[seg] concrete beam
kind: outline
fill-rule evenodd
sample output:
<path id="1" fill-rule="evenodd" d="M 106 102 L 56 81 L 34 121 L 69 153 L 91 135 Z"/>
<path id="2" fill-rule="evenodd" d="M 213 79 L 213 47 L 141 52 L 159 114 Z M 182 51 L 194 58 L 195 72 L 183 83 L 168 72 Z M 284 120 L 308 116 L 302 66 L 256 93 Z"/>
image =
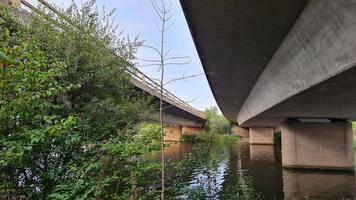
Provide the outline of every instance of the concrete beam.
<path id="1" fill-rule="evenodd" d="M 196 127 L 204 127 L 204 122 L 200 120 L 196 120 L 192 118 L 190 118 L 184 115 L 182 115 L 178 112 L 170 112 L 164 111 L 163 114 L 163 123 L 166 125 L 175 125 L 179 126 Z M 159 114 L 160 113 L 156 112 L 153 118 L 158 121 L 159 119 Z"/>
<path id="2" fill-rule="evenodd" d="M 198 134 L 204 131 L 204 128 L 202 127 L 189 127 L 186 126 L 182 127 L 182 134 Z"/>
<path id="3" fill-rule="evenodd" d="M 164 141 L 182 141 L 182 128 L 181 126 L 177 126 L 172 125 L 164 127 L 164 131 L 165 135 L 164 137 Z"/>
<path id="4" fill-rule="evenodd" d="M 223 114 L 231 121 L 236 122 L 239 110 L 260 75 L 300 14 L 309 0 L 201 0 L 180 0 L 184 12 L 205 72 L 213 94 Z"/>
<path id="5" fill-rule="evenodd" d="M 251 127 L 249 132 L 250 136 L 250 143 L 253 144 L 274 144 L 274 132 L 273 128 L 252 127 Z"/>
<path id="6" fill-rule="evenodd" d="M 284 108 L 291 110 L 294 106 L 299 108 L 294 112 L 284 112 L 278 108 L 279 104 L 310 88 L 327 80 L 355 66 L 356 62 L 356 4 L 354 0 L 311 0 L 308 5 L 295 24 L 264 70 L 242 106 L 238 116 L 238 121 L 240 125 L 245 125 L 258 124 L 261 120 L 264 124 L 275 125 L 274 123 L 282 122 L 287 117 L 312 117 L 323 116 L 327 118 L 338 113 L 327 112 L 330 107 L 339 106 L 334 101 L 332 106 L 326 106 L 322 107 L 319 105 L 328 105 L 327 101 L 316 104 L 317 110 L 311 109 L 314 113 L 310 113 L 309 107 L 303 107 L 306 100 L 299 96 L 299 101 L 294 101 Z M 339 96 L 339 100 L 349 98 L 346 94 L 352 92 L 347 83 L 341 86 L 330 83 L 324 87 L 318 92 L 335 89 L 340 92 L 345 90 L 345 95 Z M 313 95 L 314 99 L 309 99 L 309 102 L 323 101 L 324 96 L 319 96 L 317 100 Z M 342 117 L 341 113 L 344 109 L 338 109 L 339 116 Z M 279 110 L 276 112 L 266 112 L 270 109 Z M 328 108 L 320 111 L 320 108 Z M 342 105 L 344 101 L 338 103 Z M 259 118 L 260 115 L 264 116 Z"/>
<path id="7" fill-rule="evenodd" d="M 282 127 L 282 164 L 284 167 L 295 168 L 329 169 L 342 170 L 354 170 L 354 161 L 352 143 L 352 124 L 349 122 L 342 122 L 320 123 L 312 122 L 308 123 L 294 122 L 285 122 Z"/>

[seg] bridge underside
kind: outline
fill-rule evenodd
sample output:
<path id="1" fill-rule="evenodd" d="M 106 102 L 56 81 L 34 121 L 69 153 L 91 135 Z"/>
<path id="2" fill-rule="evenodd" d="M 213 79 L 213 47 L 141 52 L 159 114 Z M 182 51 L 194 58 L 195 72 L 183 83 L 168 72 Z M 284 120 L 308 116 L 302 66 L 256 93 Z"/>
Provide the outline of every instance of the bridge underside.
<path id="1" fill-rule="evenodd" d="M 165 107 L 163 114 L 164 124 L 169 125 L 175 125 L 191 127 L 204 127 L 204 124 L 205 120 L 191 114 L 187 112 L 175 107 L 170 105 L 167 103 L 165 103 L 163 107 Z M 159 116 L 158 114 L 160 114 L 157 111 L 157 120 Z"/>
<path id="2" fill-rule="evenodd" d="M 181 0 L 182 7 L 186 16 L 197 49 L 199 54 L 211 88 L 215 98 L 222 112 L 231 121 L 235 123 L 240 109 L 252 88 L 265 67 L 303 9 L 306 4 L 307 0 L 226 0 L 222 1 L 210 0 Z"/>
<path id="3" fill-rule="evenodd" d="M 173 100 L 169 98 L 168 94 L 163 94 L 163 121 L 165 125 L 181 126 L 194 127 L 203 127 L 206 120 L 200 111 L 198 115 L 185 107 L 187 106 L 182 105 L 177 102 L 171 101 Z M 159 120 L 159 112 L 160 96 L 158 91 L 151 88 L 146 84 L 135 79 L 132 79 L 131 81 L 137 90 L 140 95 L 152 97 L 152 101 L 154 108 L 156 111 L 152 119 Z"/>
<path id="4" fill-rule="evenodd" d="M 257 1 L 253 0 L 223 1 L 195 1 L 181 0 L 195 42 L 206 72 L 214 72 L 207 76 L 212 90 L 219 106 L 226 117 L 244 127 L 259 126 L 280 126 L 282 122 L 290 118 L 322 118 L 344 120 L 356 120 L 356 90 L 354 90 L 356 70 L 354 67 L 356 63 L 356 2 L 352 0 L 316 0 L 312 1 L 292 0 L 281 0 Z"/>
<path id="5" fill-rule="evenodd" d="M 356 0 L 228 0 L 224 1 L 204 0 L 181 0 L 186 17 L 211 88 L 218 104 L 224 115 L 240 126 L 249 128 L 250 143 L 273 144 L 273 127 L 281 126 L 282 146 L 282 163 L 285 167 L 353 170 L 352 143 L 352 126 L 347 120 L 356 120 L 356 4 Z"/>

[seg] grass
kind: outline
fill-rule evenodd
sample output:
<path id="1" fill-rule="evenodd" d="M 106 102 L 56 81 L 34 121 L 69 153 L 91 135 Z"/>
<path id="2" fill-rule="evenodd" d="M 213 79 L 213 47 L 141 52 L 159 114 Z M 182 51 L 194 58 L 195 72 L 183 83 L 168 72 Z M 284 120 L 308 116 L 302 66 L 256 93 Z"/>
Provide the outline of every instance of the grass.
<path id="1" fill-rule="evenodd" d="M 200 132 L 202 133 L 192 134 L 184 134 L 183 137 L 183 141 L 188 142 L 196 143 L 199 142 L 219 141 L 238 141 L 240 140 L 239 136 L 227 134 L 210 133 L 204 132 Z"/>

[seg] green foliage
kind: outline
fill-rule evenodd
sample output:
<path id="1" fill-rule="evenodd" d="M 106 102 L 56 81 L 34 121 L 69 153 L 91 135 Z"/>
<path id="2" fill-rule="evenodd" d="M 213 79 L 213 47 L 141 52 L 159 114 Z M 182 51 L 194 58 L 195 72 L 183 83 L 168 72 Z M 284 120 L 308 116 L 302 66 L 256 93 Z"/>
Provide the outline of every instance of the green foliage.
<path id="1" fill-rule="evenodd" d="M 55 170 L 52 168 L 58 156 L 55 152 L 58 148 L 58 142 L 68 134 L 77 122 L 76 117 L 69 115 L 65 117 L 56 114 L 56 110 L 60 109 L 60 105 L 56 104 L 56 97 L 69 91 L 75 88 L 70 84 L 62 84 L 56 80 L 63 76 L 63 72 L 66 68 L 65 64 L 57 61 L 50 61 L 40 49 L 37 41 L 25 42 L 16 40 L 18 32 L 14 32 L 13 25 L 8 28 L 6 18 L 0 18 L 2 31 L 0 35 L 1 39 L 0 48 L 0 60 L 2 72 L 0 74 L 0 176 L 0 196 L 7 198 L 12 198 L 19 197 L 24 194 L 28 194 L 29 198 L 37 196 L 32 193 L 38 189 L 44 190 L 38 179 L 45 180 L 50 176 L 48 171 Z M 37 177 L 37 171 L 41 171 L 43 176 Z"/>
<path id="2" fill-rule="evenodd" d="M 182 138 L 184 142 L 188 142 L 193 143 L 202 142 L 199 138 L 197 134 L 184 134 L 183 133 Z"/>
<path id="3" fill-rule="evenodd" d="M 207 120 L 205 125 L 206 127 L 207 132 L 213 133 L 217 133 L 222 134 L 230 133 L 231 125 L 229 121 L 223 116 L 218 114 L 218 108 L 216 107 L 210 107 L 205 110 L 205 113 L 204 111 Z"/>
<path id="4" fill-rule="evenodd" d="M 224 134 L 210 133 L 206 132 L 202 132 L 198 134 L 184 134 L 183 137 L 183 141 L 188 142 L 194 143 L 201 142 L 224 142 L 237 141 L 240 139 L 239 136 L 233 135 Z"/>
<path id="5" fill-rule="evenodd" d="M 100 13 L 95 7 L 95 1 L 89 1 L 79 7 L 74 4 L 66 11 L 62 10 L 70 20 L 72 25 L 60 20 L 45 20 L 39 16 L 25 26 L 16 22 L 5 6 L 0 5 L 0 24 L 1 32 L 0 61 L 1 65 L 0 86 L 1 97 L 0 102 L 0 142 L 0 197 L 12 199 L 127 199 L 130 195 L 130 189 L 136 184 L 140 185 L 146 172 L 157 169 L 157 165 L 143 162 L 140 158 L 142 154 L 159 149 L 156 140 L 157 127 L 150 125 L 137 127 L 141 121 L 148 118 L 148 114 L 151 112 L 150 99 L 144 97 L 131 86 L 126 71 L 131 65 L 131 60 L 139 42 L 122 39 L 111 21 L 112 14 Z M 136 179 L 135 183 L 131 181 L 132 176 Z"/>
<path id="6" fill-rule="evenodd" d="M 154 141 L 159 141 L 161 136 L 161 127 L 159 124 L 149 123 L 147 124 L 141 124 L 141 126 L 139 128 L 139 137 L 141 137 L 143 141 L 146 141 L 147 143 L 156 142 Z"/>
<path id="7" fill-rule="evenodd" d="M 234 135 L 221 134 L 213 133 L 208 133 L 204 132 L 198 135 L 198 136 L 201 141 L 238 141 L 239 139 L 239 137 Z"/>

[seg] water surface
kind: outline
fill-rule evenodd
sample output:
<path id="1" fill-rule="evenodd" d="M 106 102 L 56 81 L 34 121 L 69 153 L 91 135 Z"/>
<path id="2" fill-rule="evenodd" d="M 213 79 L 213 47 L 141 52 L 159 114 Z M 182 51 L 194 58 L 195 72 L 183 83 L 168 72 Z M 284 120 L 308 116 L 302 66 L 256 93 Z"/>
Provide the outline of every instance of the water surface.
<path id="1" fill-rule="evenodd" d="M 168 179 L 167 184 L 170 188 L 171 198 L 176 199 L 238 199 L 237 193 L 243 193 L 244 197 L 255 199 L 303 199 L 356 199 L 356 193 L 355 174 L 351 172 L 321 171 L 305 170 L 288 170 L 281 167 L 281 150 L 280 145 L 250 145 L 247 143 L 229 142 L 231 143 L 202 143 L 198 144 L 176 143 L 171 143 L 166 148 L 166 156 L 170 163 L 181 162 L 178 168 L 168 166 L 167 173 Z"/>

